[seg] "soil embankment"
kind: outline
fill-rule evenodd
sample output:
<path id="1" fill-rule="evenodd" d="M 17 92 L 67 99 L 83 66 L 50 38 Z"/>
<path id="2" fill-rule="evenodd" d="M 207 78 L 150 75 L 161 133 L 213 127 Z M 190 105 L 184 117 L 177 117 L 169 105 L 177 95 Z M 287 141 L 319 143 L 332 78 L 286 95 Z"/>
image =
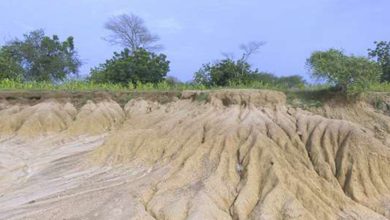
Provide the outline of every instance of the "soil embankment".
<path id="1" fill-rule="evenodd" d="M 0 219 L 346 219 L 390 219 L 390 117 L 365 102 L 345 105 L 329 104 L 304 110 L 287 104 L 285 93 L 261 90 L 221 90 L 208 92 L 190 91 L 157 94 L 153 93 L 136 94 L 78 93 L 19 94 L 2 93 L 0 99 Z"/>

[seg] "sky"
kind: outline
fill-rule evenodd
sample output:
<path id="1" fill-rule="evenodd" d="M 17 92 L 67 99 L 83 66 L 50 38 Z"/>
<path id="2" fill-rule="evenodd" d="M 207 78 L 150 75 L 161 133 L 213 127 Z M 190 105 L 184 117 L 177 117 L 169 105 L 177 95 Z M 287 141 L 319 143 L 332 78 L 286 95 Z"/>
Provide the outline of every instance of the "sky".
<path id="1" fill-rule="evenodd" d="M 91 68 L 112 57 L 114 51 L 119 51 L 123 48 L 111 45 L 102 39 L 109 34 L 104 28 L 104 23 L 113 16 L 133 13 L 143 18 L 151 32 L 159 35 L 164 48 L 161 52 L 167 55 L 171 62 L 169 75 L 174 76 L 183 81 L 191 80 L 195 72 L 205 63 L 212 62 L 223 58 L 222 53 L 228 53 L 240 57 L 239 45 L 252 41 L 265 41 L 266 43 L 249 61 L 255 68 L 281 76 L 297 74 L 310 80 L 309 72 L 305 65 L 305 61 L 313 51 L 333 48 L 342 49 L 348 54 L 367 56 L 367 48 L 374 48 L 373 41 L 390 40 L 390 0 L 275 0 L 271 1 L 259 0 L 129 0 L 0 0 L 0 45 L 17 37 L 22 39 L 23 33 L 42 28 L 47 35 L 58 34 L 63 41 L 69 36 L 74 37 L 79 56 L 83 62 L 80 75 L 87 76 Z"/>

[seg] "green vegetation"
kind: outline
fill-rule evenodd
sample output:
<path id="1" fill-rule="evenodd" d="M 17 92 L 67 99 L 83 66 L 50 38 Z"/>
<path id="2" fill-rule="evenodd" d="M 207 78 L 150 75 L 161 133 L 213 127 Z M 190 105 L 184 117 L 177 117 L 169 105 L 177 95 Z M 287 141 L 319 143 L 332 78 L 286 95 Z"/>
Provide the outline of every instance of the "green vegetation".
<path id="1" fill-rule="evenodd" d="M 59 84 L 54 84 L 50 82 L 37 82 L 35 81 L 23 82 L 15 80 L 5 79 L 0 81 L 0 90 L 44 90 L 55 91 L 59 90 L 70 91 L 96 91 L 100 90 L 113 91 L 169 91 L 176 90 L 174 91 L 189 90 L 204 90 L 207 88 L 201 85 L 189 84 L 182 83 L 173 85 L 166 81 L 163 81 L 159 83 L 137 83 L 136 88 L 131 82 L 127 85 L 122 84 L 110 83 L 97 83 L 92 81 L 82 80 L 72 80 L 63 82 Z"/>
<path id="2" fill-rule="evenodd" d="M 325 80 L 332 85 L 333 85 L 343 93 L 354 94 L 367 90 L 369 85 L 372 83 L 378 82 L 382 73 L 378 64 L 364 57 L 350 56 L 345 55 L 342 51 L 333 49 L 326 51 L 315 51 L 307 61 L 308 66 L 311 68 L 313 76 L 317 78 Z"/>
<path id="3" fill-rule="evenodd" d="M 390 82 L 390 42 L 382 41 L 378 42 L 374 42 L 377 48 L 373 49 L 369 49 L 369 57 L 375 59 L 377 63 L 381 66 L 382 70 L 381 81 L 384 82 Z"/>
<path id="4" fill-rule="evenodd" d="M 100 90 L 119 91 L 123 91 L 127 90 L 132 91 L 167 91 L 198 90 L 211 90 L 228 88 L 237 89 L 268 89 L 284 91 L 286 90 L 281 87 L 278 87 L 262 83 L 263 82 L 254 82 L 249 85 L 244 85 L 240 84 L 223 87 L 218 86 L 208 87 L 200 84 L 188 83 L 182 83 L 180 82 L 173 84 L 168 80 L 165 80 L 158 83 L 143 83 L 137 82 L 135 87 L 132 82 L 128 84 L 106 83 L 97 83 L 92 81 L 82 80 L 72 80 L 63 82 L 59 84 L 55 84 L 48 82 L 39 82 L 35 81 L 25 82 L 15 80 L 5 79 L 0 81 L 0 90 L 47 90 L 90 91 Z"/>
<path id="5" fill-rule="evenodd" d="M 9 51 L 3 48 L 0 48 L 0 79 L 13 79 L 13 80 L 22 78 L 23 74 L 23 69 L 18 62 L 12 55 Z"/>
<path id="6" fill-rule="evenodd" d="M 99 83 L 116 83 L 124 85 L 131 83 L 136 87 L 139 82 L 143 84 L 148 83 L 158 83 L 163 80 L 169 70 L 169 61 L 166 60 L 166 56 L 163 54 L 158 55 L 154 53 L 146 51 L 145 49 L 139 49 L 133 52 L 127 49 L 126 49 L 120 53 L 114 53 L 114 57 L 103 64 L 96 68 L 92 69 L 90 79 L 91 81 Z"/>
<path id="7" fill-rule="evenodd" d="M 0 79 L 8 78 L 9 79 L 18 79 L 22 81 L 36 81 L 57 82 L 65 79 L 72 74 L 77 74 L 81 63 L 77 56 L 72 37 L 69 37 L 62 43 L 57 36 L 53 34 L 52 38 L 45 36 L 44 30 L 36 30 L 24 35 L 24 39 L 22 40 L 17 39 L 8 43 L 0 49 L 0 69 L 2 72 Z"/>
<path id="8" fill-rule="evenodd" d="M 298 97 L 304 97 L 302 106 L 319 106 L 324 97 L 338 96 L 353 97 L 365 91 L 390 92 L 390 42 L 384 41 L 375 42 L 376 49 L 369 49 L 368 57 L 345 55 L 342 51 L 334 49 L 313 52 L 307 63 L 314 78 L 324 80 L 326 84 L 310 85 L 300 75 L 295 75 L 279 77 L 273 74 L 254 69 L 247 60 L 266 43 L 262 42 L 253 42 L 240 46 L 242 54 L 238 60 L 226 54 L 224 59 L 211 63 L 204 64 L 194 75 L 193 81 L 184 83 L 173 77 L 167 77 L 170 63 L 166 55 L 155 53 L 163 47 L 157 44 L 159 37 L 150 32 L 141 18 L 135 15 L 122 15 L 111 18 L 104 26 L 111 34 L 104 39 L 109 42 L 123 47 L 122 52 L 115 52 L 112 58 L 92 69 L 89 75 L 83 80 L 70 80 L 72 76 L 77 76 L 81 63 L 77 55 L 73 37 L 69 37 L 64 41 L 60 41 L 57 35 L 50 37 L 46 36 L 43 30 L 38 30 L 25 34 L 22 40 L 17 39 L 9 42 L 0 47 L 0 90 L 53 90 L 86 91 L 106 90 L 113 91 L 162 91 L 203 90 L 229 88 L 240 89 L 270 89 L 289 92 L 288 98 L 292 103 Z M 202 99 L 207 99 L 207 95 L 198 97 Z"/>
<path id="9" fill-rule="evenodd" d="M 372 83 L 368 85 L 368 87 L 367 91 L 378 92 L 390 92 L 390 82 L 385 82 L 381 83 L 377 82 L 376 83 Z"/>
<path id="10" fill-rule="evenodd" d="M 217 62 L 213 64 L 209 63 L 204 65 L 201 69 L 194 74 L 194 82 L 209 87 L 221 86 L 222 87 L 233 87 L 256 88 L 276 88 L 280 89 L 303 88 L 305 83 L 301 76 L 296 75 L 287 77 L 278 77 L 272 74 L 268 73 L 260 72 L 256 69 L 257 70 L 252 70 L 250 64 L 243 60 L 238 60 L 236 61 L 228 58 Z"/>
<path id="11" fill-rule="evenodd" d="M 127 88 L 122 86 L 118 84 L 104 83 L 96 83 L 85 81 L 67 81 L 60 84 L 56 84 L 49 82 L 42 81 L 42 82 L 33 81 L 25 82 L 15 80 L 5 79 L 0 81 L 0 89 L 3 90 L 55 90 L 82 91 L 105 90 L 109 90 L 113 91 L 126 90 Z"/>

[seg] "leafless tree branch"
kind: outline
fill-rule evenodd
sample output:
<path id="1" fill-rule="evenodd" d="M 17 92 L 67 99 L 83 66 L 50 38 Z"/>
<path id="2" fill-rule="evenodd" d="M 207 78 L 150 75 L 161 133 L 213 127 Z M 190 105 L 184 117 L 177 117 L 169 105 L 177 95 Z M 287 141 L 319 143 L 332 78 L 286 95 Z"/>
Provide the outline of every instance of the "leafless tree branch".
<path id="1" fill-rule="evenodd" d="M 132 51 L 142 48 L 151 51 L 157 51 L 162 49 L 162 45 L 156 44 L 160 39 L 159 36 L 151 33 L 147 28 L 143 19 L 133 14 L 127 15 L 128 14 L 123 14 L 112 18 L 104 25 L 105 29 L 110 30 L 111 34 L 104 38 L 108 42 L 114 45 L 119 45 L 128 48 Z"/>
<path id="2" fill-rule="evenodd" d="M 246 44 L 244 44 L 240 45 L 240 49 L 244 52 L 241 59 L 243 61 L 247 61 L 251 55 L 252 55 L 258 52 L 259 49 L 264 45 L 265 45 L 265 42 L 261 41 L 253 41 Z"/>

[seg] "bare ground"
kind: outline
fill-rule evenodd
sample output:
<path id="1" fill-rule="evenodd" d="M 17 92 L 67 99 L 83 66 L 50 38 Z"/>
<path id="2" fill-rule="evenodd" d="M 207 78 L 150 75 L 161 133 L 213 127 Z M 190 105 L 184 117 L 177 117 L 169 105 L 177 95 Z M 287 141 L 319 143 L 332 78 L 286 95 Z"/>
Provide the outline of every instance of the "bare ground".
<path id="1" fill-rule="evenodd" d="M 184 91 L 178 99 L 175 94 L 166 94 L 162 101 L 152 95 L 148 98 L 134 98 L 124 105 L 116 98 L 104 95 L 96 99 L 78 101 L 65 95 L 61 97 L 47 97 L 32 101 L 28 97 L 18 101 L 5 94 L 0 107 L 0 219 L 390 219 L 390 118 L 364 101 L 342 106 L 329 103 L 322 107 L 304 110 L 287 105 L 285 94 L 279 92 L 255 90 L 223 90 L 210 92 L 206 98 L 196 91 Z"/>

